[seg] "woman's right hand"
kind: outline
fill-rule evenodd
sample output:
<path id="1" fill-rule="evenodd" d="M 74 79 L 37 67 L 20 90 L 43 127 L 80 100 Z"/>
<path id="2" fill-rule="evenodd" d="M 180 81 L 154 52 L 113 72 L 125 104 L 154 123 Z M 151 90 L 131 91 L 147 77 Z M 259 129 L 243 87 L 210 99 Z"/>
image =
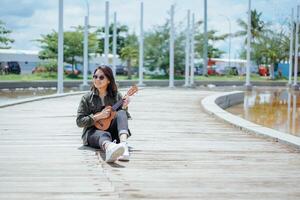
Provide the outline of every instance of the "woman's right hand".
<path id="1" fill-rule="evenodd" d="M 93 118 L 94 118 L 94 121 L 98 121 L 102 119 L 105 119 L 109 117 L 111 113 L 111 106 L 109 106 L 105 108 L 100 112 L 96 113 Z"/>

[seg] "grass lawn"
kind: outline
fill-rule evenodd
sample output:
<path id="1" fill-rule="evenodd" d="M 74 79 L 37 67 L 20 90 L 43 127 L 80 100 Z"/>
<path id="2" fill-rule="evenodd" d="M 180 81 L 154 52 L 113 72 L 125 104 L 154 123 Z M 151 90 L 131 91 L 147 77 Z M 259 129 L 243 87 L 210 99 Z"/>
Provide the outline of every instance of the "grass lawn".
<path id="1" fill-rule="evenodd" d="M 37 74 L 31 74 L 17 75 L 13 74 L 5 75 L 0 75 L 0 81 L 26 81 L 47 80 L 57 80 L 57 74 L 55 73 L 41 73 Z M 221 76 L 217 75 L 212 75 L 208 76 L 195 76 L 195 80 L 200 81 L 245 81 L 246 76 L 237 76 L 225 75 Z M 271 80 L 267 77 L 262 77 L 258 75 L 254 74 L 252 74 L 250 80 L 253 81 L 276 81 L 284 82 L 288 80 L 284 78 L 279 79 Z M 169 76 L 163 76 L 145 75 L 143 80 L 168 80 Z M 80 75 L 76 76 L 72 75 L 64 75 L 64 80 L 82 80 L 84 76 Z M 116 81 L 117 80 L 128 80 L 127 76 L 123 75 L 117 75 Z M 184 80 L 184 76 L 175 76 L 175 80 Z M 133 75 L 131 80 L 138 80 L 138 76 L 137 75 Z M 91 79 L 91 75 L 89 75 L 89 79 Z"/>
<path id="2" fill-rule="evenodd" d="M 35 74 L 26 74 L 18 75 L 16 74 L 0 75 L 0 82 L 1 80 L 10 81 L 28 81 L 45 80 L 57 80 L 57 74 L 55 73 L 37 73 Z M 64 80 L 82 80 L 82 75 L 76 76 L 68 75 L 64 75 Z"/>

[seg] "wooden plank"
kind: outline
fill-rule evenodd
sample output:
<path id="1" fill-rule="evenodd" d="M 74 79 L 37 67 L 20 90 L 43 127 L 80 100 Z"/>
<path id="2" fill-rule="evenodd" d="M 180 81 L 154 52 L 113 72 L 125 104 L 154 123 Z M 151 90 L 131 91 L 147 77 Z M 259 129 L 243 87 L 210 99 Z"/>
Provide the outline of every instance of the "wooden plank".
<path id="1" fill-rule="evenodd" d="M 102 153 L 82 146 L 80 137 L 81 129 L 77 128 L 75 122 L 77 106 L 81 97 L 80 95 L 40 101 L 12 106 L 0 109 L 0 116 L 4 116 L 0 122 L 0 199 L 17 200 L 40 199 L 67 199 L 147 199 L 252 199 L 300 199 L 300 193 L 297 187 L 300 183 L 300 154 L 298 149 L 278 143 L 272 140 L 249 134 L 217 120 L 203 111 L 200 105 L 201 99 L 216 92 L 191 89 L 146 88 L 133 98 L 130 108 L 130 112 L 133 118 L 129 123 L 133 135 L 129 141 L 131 156 L 130 162 L 118 162 L 114 164 L 108 164 L 103 161 Z"/>

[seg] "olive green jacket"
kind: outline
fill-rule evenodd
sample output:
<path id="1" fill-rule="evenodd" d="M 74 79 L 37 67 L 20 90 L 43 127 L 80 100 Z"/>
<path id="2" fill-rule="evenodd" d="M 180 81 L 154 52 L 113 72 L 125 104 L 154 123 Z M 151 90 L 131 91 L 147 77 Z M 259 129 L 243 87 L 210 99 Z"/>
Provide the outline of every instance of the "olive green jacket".
<path id="1" fill-rule="evenodd" d="M 83 127 L 82 139 L 84 145 L 88 145 L 87 138 L 88 134 L 93 131 L 95 130 L 93 116 L 95 113 L 100 112 L 108 105 L 112 106 L 114 104 L 118 101 L 122 99 L 122 95 L 118 92 L 118 93 L 115 99 L 113 99 L 107 96 L 104 97 L 104 103 L 99 96 L 98 90 L 93 90 L 95 91 L 90 91 L 82 96 L 77 112 L 77 116 L 76 121 L 78 127 Z M 128 118 L 131 118 L 129 114 L 127 108 L 126 110 Z"/>

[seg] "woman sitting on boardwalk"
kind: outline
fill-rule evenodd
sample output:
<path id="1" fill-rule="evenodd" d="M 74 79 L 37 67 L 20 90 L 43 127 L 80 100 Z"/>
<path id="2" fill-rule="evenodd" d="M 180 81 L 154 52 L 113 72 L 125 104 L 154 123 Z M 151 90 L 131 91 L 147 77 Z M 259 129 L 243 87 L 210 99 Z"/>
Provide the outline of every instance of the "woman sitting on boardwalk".
<path id="1" fill-rule="evenodd" d="M 129 114 L 127 111 L 127 107 L 130 99 L 126 96 L 121 103 L 122 107 L 118 108 L 115 116 L 107 130 L 101 130 L 96 128 L 96 123 L 111 116 L 112 108 L 111 106 L 122 99 L 122 95 L 118 92 L 112 70 L 106 66 L 100 66 L 93 72 L 93 84 L 90 91 L 82 97 L 78 108 L 76 121 L 78 126 L 84 128 L 82 136 L 83 143 L 94 148 L 99 148 L 106 152 L 105 162 L 115 162 L 116 160 L 129 161 L 129 155 L 127 139 L 131 134 L 128 128 L 128 120 Z"/>

